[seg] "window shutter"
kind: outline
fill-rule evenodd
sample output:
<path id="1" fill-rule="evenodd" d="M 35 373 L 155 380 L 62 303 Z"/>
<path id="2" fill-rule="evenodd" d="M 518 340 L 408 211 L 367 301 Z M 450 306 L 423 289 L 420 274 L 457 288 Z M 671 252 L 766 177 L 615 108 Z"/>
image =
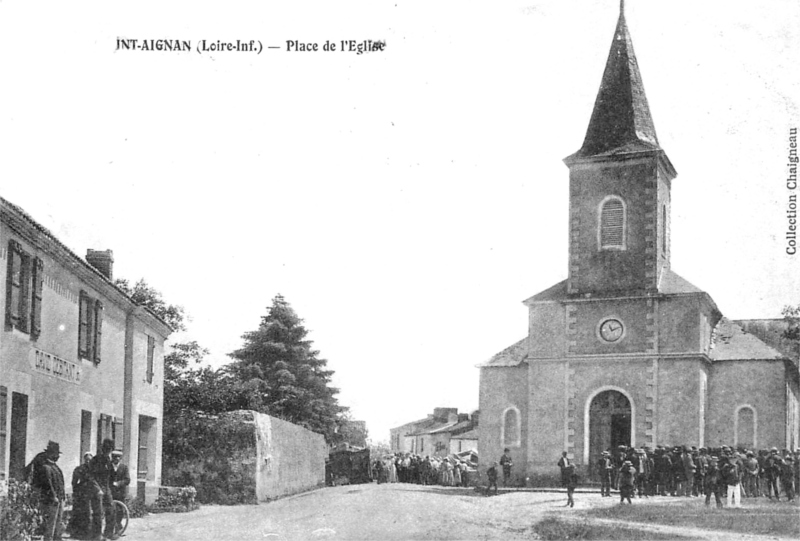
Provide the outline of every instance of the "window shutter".
<path id="1" fill-rule="evenodd" d="M 93 350 L 94 354 L 93 359 L 96 364 L 101 363 L 101 340 L 102 334 L 103 312 L 103 303 L 96 299 L 94 306 L 94 346 Z"/>
<path id="2" fill-rule="evenodd" d="M 31 304 L 31 335 L 34 340 L 41 334 L 41 316 L 43 292 L 43 284 L 44 276 L 42 259 L 36 257 L 33 266 L 33 292 Z"/>
<path id="3" fill-rule="evenodd" d="M 21 246 L 14 240 L 10 240 L 8 245 L 7 258 L 8 259 L 6 293 L 6 329 L 9 330 L 17 326 L 19 319 L 19 301 L 21 290 L 22 267 L 21 264 Z"/>
<path id="4" fill-rule="evenodd" d="M 32 258 L 27 254 L 21 253 L 20 297 L 18 313 L 18 318 L 17 327 L 23 332 L 30 333 L 30 313 L 32 262 Z"/>
<path id="5" fill-rule="evenodd" d="M 625 212 L 622 201 L 618 199 L 610 199 L 604 203 L 601 212 L 601 230 L 600 234 L 601 240 L 601 248 L 612 247 L 624 247 L 624 234 Z"/>
<path id="6" fill-rule="evenodd" d="M 87 319 L 88 303 L 88 299 L 84 291 L 80 291 L 79 306 L 79 328 L 78 351 L 78 355 L 79 359 L 88 357 L 88 323 Z"/>
<path id="7" fill-rule="evenodd" d="M 104 414 L 100 414 L 98 421 L 96 454 L 100 454 L 102 451 L 102 442 L 107 436 L 108 415 Z"/>
<path id="8" fill-rule="evenodd" d="M 154 371 L 154 356 L 155 342 L 154 337 L 148 335 L 147 338 L 148 341 L 147 346 L 147 368 L 146 379 L 148 383 L 152 383 L 153 379 Z"/>
<path id="9" fill-rule="evenodd" d="M 6 386 L 0 386 L 0 480 L 6 480 L 6 448 L 7 432 L 6 428 L 7 420 L 7 398 L 8 394 Z"/>
<path id="10" fill-rule="evenodd" d="M 114 416 L 113 420 L 112 433 L 112 437 L 115 442 L 115 449 L 121 451 L 123 448 L 123 419 Z"/>

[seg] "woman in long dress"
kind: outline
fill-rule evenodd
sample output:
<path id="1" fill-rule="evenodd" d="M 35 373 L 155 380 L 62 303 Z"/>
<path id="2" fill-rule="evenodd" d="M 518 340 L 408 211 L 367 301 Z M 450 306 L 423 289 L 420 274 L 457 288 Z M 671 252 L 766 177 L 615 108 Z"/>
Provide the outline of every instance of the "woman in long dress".
<path id="1" fill-rule="evenodd" d="M 462 466 L 460 461 L 456 461 L 453 471 L 453 486 L 461 486 L 462 482 L 461 474 L 462 470 Z"/>
<path id="2" fill-rule="evenodd" d="M 397 470 L 395 464 L 395 456 L 390 456 L 387 460 L 387 468 L 389 476 L 388 477 L 389 483 L 397 483 Z"/>

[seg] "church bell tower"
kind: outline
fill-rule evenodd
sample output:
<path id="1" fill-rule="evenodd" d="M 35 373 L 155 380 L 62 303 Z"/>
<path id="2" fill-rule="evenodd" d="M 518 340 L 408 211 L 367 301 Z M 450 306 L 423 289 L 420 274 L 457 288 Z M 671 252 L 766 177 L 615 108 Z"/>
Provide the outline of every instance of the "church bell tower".
<path id="1" fill-rule="evenodd" d="M 669 267 L 670 252 L 669 241 L 670 187 L 677 173 L 658 141 L 624 14 L 624 3 L 621 3 L 619 17 L 599 90 L 582 148 L 564 160 L 570 171 L 569 252 L 569 270 L 567 288 L 568 294 L 585 297 L 652 294 L 658 292 L 661 277 Z"/>

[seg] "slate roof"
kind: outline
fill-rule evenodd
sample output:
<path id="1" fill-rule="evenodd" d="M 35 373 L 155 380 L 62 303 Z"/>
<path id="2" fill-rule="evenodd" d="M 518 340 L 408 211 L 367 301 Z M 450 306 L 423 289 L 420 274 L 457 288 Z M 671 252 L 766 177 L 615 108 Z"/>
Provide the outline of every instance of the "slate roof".
<path id="1" fill-rule="evenodd" d="M 754 335 L 746 332 L 736 323 L 726 318 L 722 318 L 715 328 L 712 334 L 712 346 L 710 357 L 713 361 L 772 359 L 787 359 L 786 355 L 766 344 Z"/>
<path id="2" fill-rule="evenodd" d="M 705 292 L 671 270 L 667 269 L 663 273 L 658 285 L 658 292 L 662 294 L 679 294 L 696 293 L 703 294 Z M 571 297 L 567 292 L 567 280 L 563 280 L 547 289 L 523 301 L 526 304 L 541 302 L 569 300 L 576 297 Z M 604 293 L 600 292 L 592 296 L 592 298 L 601 298 L 618 296 L 619 292 L 612 292 Z"/>
<path id="3" fill-rule="evenodd" d="M 70 248 L 62 242 L 47 228 L 38 222 L 22 208 L 0 196 L 0 214 L 4 215 L 8 215 L 9 218 L 16 217 L 22 220 L 44 237 L 65 253 L 68 258 L 73 260 L 78 265 L 90 271 L 94 277 L 112 289 L 118 294 L 124 297 L 127 301 L 136 306 L 141 306 L 134 302 L 131 297 L 111 280 L 83 258 L 78 255 Z M 172 327 L 151 309 L 148 307 L 143 307 L 148 313 L 167 329 L 171 332 L 173 331 Z"/>
<path id="4" fill-rule="evenodd" d="M 657 138 L 634 51 L 631 37 L 621 10 L 605 69 L 583 145 L 578 151 L 567 159 L 600 156 L 645 151 L 661 150 Z"/>
<path id="5" fill-rule="evenodd" d="M 735 320 L 734 323 L 738 325 L 746 332 L 752 334 L 771 347 L 779 351 L 791 359 L 797 364 L 800 359 L 800 343 L 788 339 L 784 337 L 784 333 L 788 328 L 788 322 L 784 319 L 753 319 L 749 320 Z"/>
<path id="6" fill-rule="evenodd" d="M 471 430 L 451 436 L 451 439 L 463 439 L 478 440 L 478 431 L 477 427 Z"/>
<path id="7" fill-rule="evenodd" d="M 527 342 L 528 338 L 526 337 L 493 356 L 487 361 L 478 365 L 478 367 L 503 366 L 516 366 L 527 358 Z"/>

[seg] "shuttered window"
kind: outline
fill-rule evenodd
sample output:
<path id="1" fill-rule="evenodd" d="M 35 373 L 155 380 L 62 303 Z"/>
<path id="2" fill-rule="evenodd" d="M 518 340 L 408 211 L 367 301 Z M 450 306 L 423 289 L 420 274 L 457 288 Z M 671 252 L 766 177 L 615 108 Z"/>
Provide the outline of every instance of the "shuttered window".
<path id="1" fill-rule="evenodd" d="M 102 442 L 106 439 L 113 439 L 113 425 L 112 423 L 113 419 L 111 415 L 101 414 L 98 420 L 97 441 L 96 453 L 102 453 Z"/>
<path id="2" fill-rule="evenodd" d="M 599 234 L 600 248 L 605 249 L 610 248 L 625 249 L 625 227 L 626 223 L 625 206 L 621 199 L 614 197 L 606 199 L 601 205 L 600 214 Z"/>
<path id="3" fill-rule="evenodd" d="M 154 361 L 155 341 L 154 337 L 147 335 L 147 364 L 146 381 L 151 384 L 153 380 L 154 370 Z"/>
<path id="4" fill-rule="evenodd" d="M 6 427 L 7 423 L 7 406 L 8 392 L 6 387 L 0 385 L 0 480 L 6 480 L 6 453 L 7 431 Z"/>
<path id="5" fill-rule="evenodd" d="M 81 291 L 79 305 L 79 328 L 78 351 L 79 358 L 90 360 L 96 364 L 101 363 L 101 347 L 102 327 L 103 305 L 101 301 L 93 299 L 84 291 Z"/>
<path id="6" fill-rule="evenodd" d="M 41 315 L 43 291 L 44 271 L 43 261 L 39 258 L 34 258 L 32 268 L 32 286 L 31 309 L 31 335 L 35 340 L 41 333 Z"/>
<path id="7" fill-rule="evenodd" d="M 44 265 L 42 260 L 25 252 L 16 240 L 9 240 L 6 292 L 6 327 L 8 331 L 13 328 L 26 333 L 30 333 L 33 339 L 38 338 L 41 330 L 41 319 L 43 272 Z"/>

